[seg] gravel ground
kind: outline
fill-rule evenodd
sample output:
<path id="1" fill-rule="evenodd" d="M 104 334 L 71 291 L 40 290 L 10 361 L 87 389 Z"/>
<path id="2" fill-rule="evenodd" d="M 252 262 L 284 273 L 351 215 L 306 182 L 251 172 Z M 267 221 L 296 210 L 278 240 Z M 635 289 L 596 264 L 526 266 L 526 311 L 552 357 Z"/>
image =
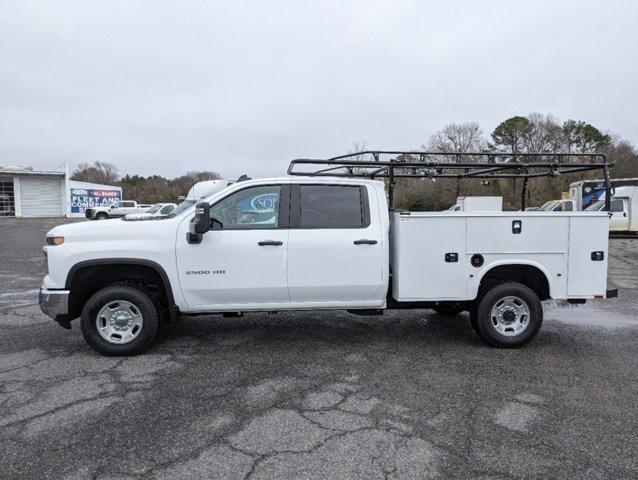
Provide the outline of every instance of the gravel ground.
<path id="1" fill-rule="evenodd" d="M 72 331 L 62 330 L 37 309 L 37 290 L 45 270 L 41 249 L 44 233 L 62 220 L 0 220 L 0 478 L 216 478 L 548 478 L 638 478 L 638 239 L 611 240 L 609 284 L 620 287 L 620 298 L 574 306 L 546 303 L 546 322 L 534 343 L 521 350 L 488 349 L 474 334 L 465 315 L 455 318 L 438 316 L 429 310 L 392 312 L 381 317 L 359 317 L 341 313 L 250 314 L 242 318 L 196 317 L 168 326 L 148 354 L 129 358 L 102 358 L 87 347 L 75 322 Z"/>

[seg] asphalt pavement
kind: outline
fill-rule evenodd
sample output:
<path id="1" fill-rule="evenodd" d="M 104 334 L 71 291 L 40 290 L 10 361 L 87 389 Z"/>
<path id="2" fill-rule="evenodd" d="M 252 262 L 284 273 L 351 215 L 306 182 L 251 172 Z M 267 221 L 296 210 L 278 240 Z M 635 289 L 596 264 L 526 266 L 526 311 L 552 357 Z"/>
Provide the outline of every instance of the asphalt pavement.
<path id="1" fill-rule="evenodd" d="M 165 327 L 148 354 L 126 358 L 100 357 L 85 344 L 76 322 L 68 332 L 39 312 L 36 293 L 46 269 L 41 249 L 46 231 L 62 221 L 53 219 L 1 219 L 0 230 L 0 478 L 143 479 L 204 478 L 219 479 L 314 478 L 318 479 L 423 478 L 638 478 L 638 239 L 611 239 L 609 285 L 620 287 L 620 298 L 572 306 L 559 302 L 545 302 L 545 323 L 535 342 L 520 350 L 501 350 L 488 347 L 473 333 L 467 315 L 441 317 L 428 310 L 391 312 L 381 316 L 361 317 L 339 312 L 320 313 L 248 314 L 241 318 L 210 316 L 183 319 Z"/>

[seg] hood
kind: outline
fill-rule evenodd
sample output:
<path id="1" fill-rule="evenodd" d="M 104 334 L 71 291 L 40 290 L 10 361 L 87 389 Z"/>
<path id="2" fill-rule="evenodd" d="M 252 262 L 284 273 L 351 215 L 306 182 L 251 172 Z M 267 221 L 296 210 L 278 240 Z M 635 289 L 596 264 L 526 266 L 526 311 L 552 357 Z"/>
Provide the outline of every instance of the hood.
<path id="1" fill-rule="evenodd" d="M 145 238 L 156 235 L 167 235 L 170 231 L 174 236 L 174 230 L 168 226 L 174 224 L 174 219 L 170 218 L 162 218 L 163 221 L 128 221 L 121 219 L 114 219 L 99 221 L 84 221 L 66 224 L 57 226 L 48 232 L 46 236 L 62 236 L 66 238 L 65 243 L 71 243 L 80 241 L 102 241 L 110 239 L 115 239 L 119 240 L 137 238 Z"/>
<path id="2" fill-rule="evenodd" d="M 145 213 L 137 213 L 135 214 L 128 214 L 125 216 L 125 220 L 138 220 L 150 218 L 153 218 L 153 214 Z M 163 216 L 159 217 L 163 219 Z"/>

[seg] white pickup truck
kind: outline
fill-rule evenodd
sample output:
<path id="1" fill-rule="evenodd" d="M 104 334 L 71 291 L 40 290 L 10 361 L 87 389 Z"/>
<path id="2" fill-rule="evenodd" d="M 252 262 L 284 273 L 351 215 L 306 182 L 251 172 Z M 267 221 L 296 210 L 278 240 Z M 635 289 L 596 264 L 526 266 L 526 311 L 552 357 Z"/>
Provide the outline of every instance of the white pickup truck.
<path id="1" fill-rule="evenodd" d="M 313 175 L 305 176 L 289 171 L 294 176 L 242 181 L 198 199 L 188 197 L 169 217 L 153 222 L 116 219 L 97 223 L 77 223 L 55 227 L 46 236 L 47 273 L 40 292 L 41 309 L 67 329 L 71 320 L 81 316 L 81 330 L 89 346 L 106 355 L 121 355 L 138 353 L 150 346 L 164 313 L 175 319 L 179 315 L 211 313 L 239 316 L 244 312 L 260 311 L 344 309 L 356 314 L 382 314 L 384 309 L 431 308 L 445 314 L 469 311 L 474 331 L 490 344 L 501 347 L 520 347 L 536 337 L 543 320 L 541 301 L 552 298 L 577 302 L 616 295 L 606 289 L 608 236 L 607 212 L 391 212 L 385 182 L 358 177 Z"/>
<path id="2" fill-rule="evenodd" d="M 156 203 L 151 206 L 142 213 L 132 213 L 126 214 L 124 218 L 131 220 L 140 220 L 144 219 L 148 220 L 152 219 L 156 219 L 170 215 L 177 206 L 175 203 Z"/>
<path id="3" fill-rule="evenodd" d="M 152 206 L 147 204 L 139 204 L 134 201 L 119 201 L 109 206 L 99 207 L 93 207 L 85 209 L 85 218 L 93 220 L 105 220 L 111 218 L 116 218 L 123 217 L 129 214 L 136 214 L 145 212 Z"/>

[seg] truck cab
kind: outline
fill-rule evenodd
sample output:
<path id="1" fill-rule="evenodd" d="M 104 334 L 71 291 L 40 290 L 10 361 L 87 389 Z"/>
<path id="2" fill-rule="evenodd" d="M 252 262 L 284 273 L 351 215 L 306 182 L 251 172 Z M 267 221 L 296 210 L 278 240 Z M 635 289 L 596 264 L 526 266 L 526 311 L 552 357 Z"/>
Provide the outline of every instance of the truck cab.
<path id="1" fill-rule="evenodd" d="M 570 199 L 563 199 L 559 200 L 552 200 L 545 203 L 539 208 L 539 211 L 550 212 L 571 212 L 577 210 L 574 200 Z"/>
<path id="2" fill-rule="evenodd" d="M 126 216 L 127 214 L 140 213 L 151 207 L 148 205 L 138 205 L 138 203 L 134 201 L 119 201 L 110 206 L 108 212 L 110 218 L 114 218 Z"/>
<path id="3" fill-rule="evenodd" d="M 140 204 L 134 201 L 119 201 L 107 206 L 100 206 L 89 208 L 85 210 L 85 218 L 93 220 L 105 220 L 111 218 L 117 218 L 124 217 L 129 214 L 135 214 L 144 212 L 151 207 L 150 205 Z"/>
<path id="4" fill-rule="evenodd" d="M 638 187 L 634 186 L 617 187 L 612 198 L 611 197 L 609 215 L 610 215 L 609 228 L 610 232 L 627 233 L 638 233 Z M 587 211 L 604 211 L 605 205 L 604 199 L 594 203 L 585 209 Z"/>

